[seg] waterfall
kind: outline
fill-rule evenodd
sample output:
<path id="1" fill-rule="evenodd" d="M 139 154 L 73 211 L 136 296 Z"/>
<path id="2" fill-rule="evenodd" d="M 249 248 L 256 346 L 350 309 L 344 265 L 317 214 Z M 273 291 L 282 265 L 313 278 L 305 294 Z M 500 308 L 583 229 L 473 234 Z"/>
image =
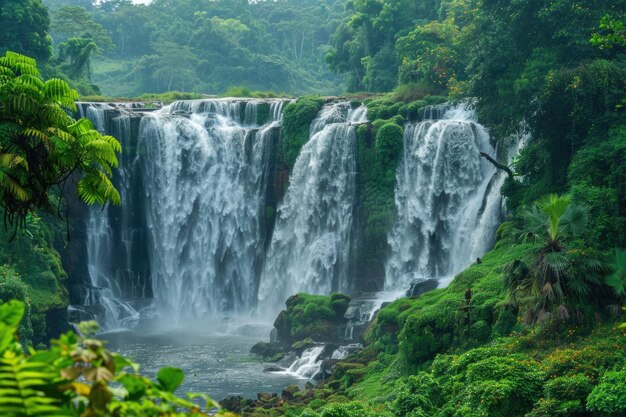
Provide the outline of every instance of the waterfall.
<path id="1" fill-rule="evenodd" d="M 273 130 L 277 125 L 277 119 L 262 128 L 257 127 L 260 102 L 237 102 L 229 100 L 203 100 L 176 103 L 141 119 L 139 142 L 146 155 L 142 158 L 146 182 L 146 217 L 149 233 L 148 246 L 156 311 L 176 323 L 221 312 L 246 312 L 255 305 L 258 274 L 263 258 L 265 199 L 268 182 L 268 164 L 273 143 Z M 268 114 L 277 117 L 278 111 L 266 109 Z M 276 101 L 271 107 L 279 107 L 282 102 Z"/>
<path id="2" fill-rule="evenodd" d="M 130 186 L 130 178 L 136 171 L 136 157 L 133 152 L 131 142 L 131 117 L 129 113 L 116 110 L 111 104 L 79 103 L 78 107 L 80 115 L 90 119 L 98 131 L 114 136 L 127 146 L 126 152 L 119 156 L 119 165 L 113 180 L 119 191 L 125 206 L 119 207 L 107 206 L 103 208 L 95 206 L 89 208 L 86 228 L 87 234 L 87 268 L 89 276 L 89 282 L 84 291 L 84 306 L 100 306 L 101 312 L 97 315 L 103 330 L 112 330 L 131 327 L 139 320 L 139 314 L 132 300 L 144 298 L 149 295 L 149 286 L 147 278 L 142 272 L 145 268 L 137 243 L 142 241 L 139 223 L 141 217 L 132 212 L 135 205 L 136 193 Z"/>
<path id="3" fill-rule="evenodd" d="M 488 132 L 475 121 L 475 113 L 463 105 L 447 109 L 442 120 L 427 120 L 406 126 L 404 138 L 404 155 L 396 174 L 396 220 L 389 234 L 390 255 L 386 263 L 386 290 L 407 289 L 412 281 L 427 278 L 448 279 L 469 265 L 491 247 L 495 238 L 495 231 L 501 217 L 502 204 L 499 190 L 505 176 L 479 155 L 481 151 L 493 155 L 494 151 L 490 144 Z M 440 116 L 440 110 L 424 114 Z"/>
<path id="4" fill-rule="evenodd" d="M 288 374 L 305 379 L 312 379 L 321 369 L 322 360 L 318 360 L 318 357 L 323 353 L 325 346 L 321 345 L 304 350 L 301 356 L 293 362 L 287 370 L 279 372 L 278 373 Z"/>
<path id="5" fill-rule="evenodd" d="M 96 305 L 104 310 L 104 318 L 97 317 L 106 330 L 132 326 L 139 318 L 139 311 L 149 306 L 164 320 L 179 324 L 186 320 L 202 318 L 215 313 L 248 313 L 255 305 L 267 230 L 266 219 L 266 198 L 270 184 L 272 150 L 276 145 L 284 101 L 217 99 L 176 102 L 155 112 L 133 113 L 119 105 L 80 104 L 80 115 L 90 118 L 101 132 L 113 135 L 122 141 L 123 151 L 114 181 L 122 196 L 122 207 L 90 208 L 87 221 L 87 260 L 90 278 L 85 305 Z"/>
<path id="6" fill-rule="evenodd" d="M 258 296 L 259 302 L 268 312 L 273 313 L 282 306 L 287 297 L 298 292 L 306 292 L 316 294 L 329 294 L 334 291 L 348 291 L 348 270 L 350 258 L 351 233 L 355 192 L 355 168 L 356 124 L 366 122 L 366 108 L 362 106 L 353 110 L 348 102 L 326 105 L 311 125 L 310 139 L 303 147 L 295 163 L 287 192 L 278 210 L 278 217 L 262 274 Z"/>

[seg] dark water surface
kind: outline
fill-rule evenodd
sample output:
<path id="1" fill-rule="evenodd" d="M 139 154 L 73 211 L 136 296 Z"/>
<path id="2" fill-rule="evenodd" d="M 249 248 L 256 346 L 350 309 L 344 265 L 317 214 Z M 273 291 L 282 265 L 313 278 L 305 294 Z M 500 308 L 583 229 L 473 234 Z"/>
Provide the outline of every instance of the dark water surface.
<path id="1" fill-rule="evenodd" d="M 195 331 L 171 330 L 169 331 L 145 333 L 137 332 L 124 332 L 103 334 L 102 338 L 108 341 L 108 349 L 130 358 L 141 365 L 140 372 L 144 375 L 153 379 L 160 368 L 167 366 L 177 367 L 184 371 L 185 377 L 182 385 L 176 393 L 181 396 L 186 392 L 197 392 L 207 394 L 217 401 L 229 396 L 238 395 L 248 398 L 256 398 L 256 394 L 260 392 L 280 393 L 284 387 L 294 383 L 303 384 L 303 380 L 287 375 L 262 372 L 268 365 L 249 353 L 250 348 L 261 339 L 237 334 L 222 334 L 211 332 L 202 333 Z"/>

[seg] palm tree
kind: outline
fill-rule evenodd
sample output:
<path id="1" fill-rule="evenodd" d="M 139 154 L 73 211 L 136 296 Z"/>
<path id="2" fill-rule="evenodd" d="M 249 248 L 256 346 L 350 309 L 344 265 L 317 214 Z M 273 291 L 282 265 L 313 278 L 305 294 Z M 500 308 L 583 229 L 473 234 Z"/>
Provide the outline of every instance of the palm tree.
<path id="1" fill-rule="evenodd" d="M 510 299 L 527 310 L 523 320 L 527 323 L 545 320 L 555 315 L 558 320 L 570 319 L 573 305 L 590 294 L 594 286 L 600 284 L 599 273 L 603 268 L 603 264 L 595 258 L 590 250 L 574 248 L 573 240 L 584 233 L 587 223 L 587 213 L 586 208 L 572 204 L 570 196 L 552 194 L 539 201 L 522 215 L 522 229 L 515 231 L 518 238 L 525 242 L 529 242 L 535 245 L 526 258 L 516 260 L 506 266 L 506 283 Z"/>

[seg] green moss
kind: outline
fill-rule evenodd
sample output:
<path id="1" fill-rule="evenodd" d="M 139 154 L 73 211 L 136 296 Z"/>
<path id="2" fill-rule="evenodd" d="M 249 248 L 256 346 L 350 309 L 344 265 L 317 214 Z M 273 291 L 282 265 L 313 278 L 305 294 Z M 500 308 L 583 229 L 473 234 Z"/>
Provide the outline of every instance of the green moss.
<path id="1" fill-rule="evenodd" d="M 29 288 L 20 277 L 19 274 L 7 265 L 0 265 L 0 305 L 11 300 L 17 300 L 22 301 L 25 305 L 25 313 L 19 329 L 19 333 L 23 341 L 29 343 L 34 335 L 31 320 L 31 304 L 29 296 Z"/>
<path id="2" fill-rule="evenodd" d="M 321 109 L 324 102 L 323 98 L 315 96 L 306 96 L 299 98 L 295 103 L 289 103 L 284 109 L 282 126 L 281 153 L 283 163 L 291 170 L 293 167 L 302 147 L 309 139 L 310 124 L 314 120 Z"/>
<path id="3" fill-rule="evenodd" d="M 403 130 L 400 124 L 404 122 L 401 116 L 396 116 L 389 120 L 377 120 L 369 126 L 363 125 L 357 129 L 357 181 L 359 200 L 359 216 L 363 237 L 359 255 L 358 273 L 365 280 L 378 281 L 384 273 L 383 266 L 387 251 L 386 235 L 393 221 L 395 208 L 394 201 L 395 176 L 398 162 L 402 155 L 403 143 Z"/>
<path id="4" fill-rule="evenodd" d="M 315 341 L 322 341 L 336 338 L 337 326 L 345 321 L 344 316 L 351 297 L 337 293 L 327 296 L 313 295 L 301 293 L 289 298 L 286 302 L 287 309 L 282 311 L 277 318 L 274 324 L 278 332 L 279 337 L 283 343 L 298 347 L 302 347 Z"/>
<path id="5" fill-rule="evenodd" d="M 32 325 L 34 333 L 33 343 L 47 342 L 47 335 L 49 330 L 46 326 L 46 315 L 49 310 L 67 308 L 69 301 L 68 293 L 65 284 L 67 276 L 62 267 L 59 253 L 53 247 L 59 221 L 53 218 L 43 218 L 36 215 L 29 215 L 26 227 L 18 232 L 13 240 L 9 241 L 11 236 L 4 231 L 0 231 L 0 265 L 6 265 L 16 273 L 15 277 L 27 288 L 26 296 L 30 299 L 32 308 Z"/>

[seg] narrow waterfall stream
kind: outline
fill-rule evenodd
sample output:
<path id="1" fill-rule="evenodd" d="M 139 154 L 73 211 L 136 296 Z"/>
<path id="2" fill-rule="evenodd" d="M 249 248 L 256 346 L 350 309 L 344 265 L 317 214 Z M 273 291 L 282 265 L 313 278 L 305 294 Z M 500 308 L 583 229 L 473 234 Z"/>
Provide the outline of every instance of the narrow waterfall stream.
<path id="1" fill-rule="evenodd" d="M 354 109 L 346 102 L 326 105 L 312 124 L 310 140 L 302 149 L 290 178 L 290 185 L 279 209 L 277 222 L 261 279 L 258 298 L 260 306 L 272 313 L 277 313 L 289 296 L 299 292 L 318 294 L 329 294 L 334 291 L 348 291 L 348 273 L 352 222 L 355 193 L 355 168 L 356 125 L 366 122 L 366 108 L 362 106 Z"/>
<path id="2" fill-rule="evenodd" d="M 502 208 L 499 189 L 504 177 L 492 165 L 480 156 L 480 152 L 494 154 L 487 131 L 475 121 L 475 113 L 463 105 L 446 110 L 441 120 L 428 119 L 418 123 L 409 124 L 405 129 L 404 142 L 404 155 L 396 174 L 396 220 L 388 239 L 391 250 L 386 266 L 385 286 L 387 290 L 407 290 L 412 282 L 422 279 L 435 278 L 449 282 L 453 275 L 469 265 L 490 248 L 493 243 Z M 439 116 L 440 111 L 429 114 Z"/>

